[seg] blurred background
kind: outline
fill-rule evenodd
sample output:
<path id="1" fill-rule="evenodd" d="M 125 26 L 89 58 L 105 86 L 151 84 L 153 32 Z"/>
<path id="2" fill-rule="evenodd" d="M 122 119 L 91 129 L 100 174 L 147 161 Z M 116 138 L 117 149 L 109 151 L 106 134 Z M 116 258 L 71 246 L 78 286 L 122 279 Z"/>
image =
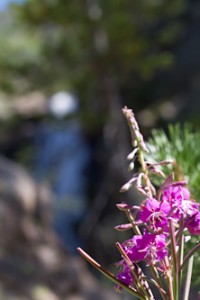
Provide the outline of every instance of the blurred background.
<path id="1" fill-rule="evenodd" d="M 146 140 L 150 136 L 152 128 L 167 128 L 168 123 L 191 122 L 197 130 L 200 125 L 200 0 L 142 0 L 138 1 L 124 0 L 0 0 L 0 299 L 17 300 L 94 300 L 115 300 L 123 298 L 113 292 L 113 286 L 88 267 L 76 252 L 77 246 L 81 246 L 102 264 L 115 272 L 114 263 L 120 259 L 115 248 L 115 241 L 125 241 L 125 237 L 112 228 L 124 221 L 124 216 L 116 209 L 116 203 L 123 201 L 139 201 L 134 190 L 124 195 L 119 194 L 119 189 L 129 178 L 126 157 L 131 149 L 129 131 L 120 109 L 125 105 L 133 109 Z"/>

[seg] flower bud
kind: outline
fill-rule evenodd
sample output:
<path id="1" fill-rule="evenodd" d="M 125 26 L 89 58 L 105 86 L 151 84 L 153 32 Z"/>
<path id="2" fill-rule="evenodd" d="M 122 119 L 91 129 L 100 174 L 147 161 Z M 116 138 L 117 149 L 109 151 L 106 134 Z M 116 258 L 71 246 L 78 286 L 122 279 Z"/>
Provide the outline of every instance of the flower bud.
<path id="1" fill-rule="evenodd" d="M 134 168 L 134 163 L 132 161 L 129 165 L 128 171 L 132 171 Z"/>
<path id="2" fill-rule="evenodd" d="M 135 181 L 137 180 L 137 177 L 134 177 L 121 187 L 120 192 L 125 192 L 129 190 L 132 186 Z"/>
<path id="3" fill-rule="evenodd" d="M 152 169 L 151 167 L 151 172 L 159 176 L 160 177 L 161 177 L 165 178 L 165 174 L 159 169 L 154 167 Z"/>
<path id="4" fill-rule="evenodd" d="M 114 227 L 116 230 L 121 231 L 125 231 L 131 229 L 132 227 L 131 223 L 127 223 L 129 224 L 121 224 Z"/>
<path id="5" fill-rule="evenodd" d="M 129 182 L 127 183 L 121 187 L 120 192 L 125 192 L 129 190 L 131 188 L 132 184 Z"/>
<path id="6" fill-rule="evenodd" d="M 130 160 L 134 159 L 135 155 L 137 152 L 139 148 L 135 148 L 127 157 L 128 160 Z"/>
<path id="7" fill-rule="evenodd" d="M 120 203 L 116 205 L 118 209 L 122 211 L 126 211 L 132 209 L 132 206 L 129 205 L 125 203 Z"/>

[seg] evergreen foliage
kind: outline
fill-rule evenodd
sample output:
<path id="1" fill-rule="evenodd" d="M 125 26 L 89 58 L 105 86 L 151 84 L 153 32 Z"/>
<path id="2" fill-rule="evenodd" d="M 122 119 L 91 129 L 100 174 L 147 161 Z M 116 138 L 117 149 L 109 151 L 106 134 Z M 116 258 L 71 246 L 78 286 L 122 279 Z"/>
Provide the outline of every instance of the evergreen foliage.
<path id="1" fill-rule="evenodd" d="M 186 179 L 190 188 L 192 194 L 192 198 L 196 199 L 196 201 L 200 202 L 200 131 L 195 131 L 191 124 L 188 123 L 183 125 L 179 124 L 170 124 L 166 133 L 163 129 L 156 129 L 152 130 L 152 135 L 147 142 L 147 146 L 151 153 L 146 154 L 148 160 L 154 161 L 161 161 L 165 159 L 173 159 L 174 163 L 171 167 L 167 166 L 168 167 L 163 166 L 165 174 L 169 174 L 173 171 L 176 180 L 181 180 Z M 200 264 L 200 256 L 196 254 L 194 267 L 193 274 L 192 284 L 200 284 L 199 272 Z M 153 180 L 156 185 L 159 185 L 163 179 L 159 179 L 156 175 Z M 197 237 L 192 237 L 192 243 L 197 242 Z"/>

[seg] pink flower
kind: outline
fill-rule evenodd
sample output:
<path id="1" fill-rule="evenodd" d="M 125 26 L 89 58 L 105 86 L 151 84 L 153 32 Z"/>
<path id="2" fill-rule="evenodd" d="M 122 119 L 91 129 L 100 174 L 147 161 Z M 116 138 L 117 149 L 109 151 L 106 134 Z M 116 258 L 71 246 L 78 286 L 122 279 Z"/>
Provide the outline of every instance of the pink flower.
<path id="1" fill-rule="evenodd" d="M 170 216 L 176 220 L 180 220 L 181 216 L 185 217 L 189 215 L 190 216 L 198 212 L 198 205 L 194 200 L 190 200 L 190 193 L 188 189 L 181 184 L 177 183 L 173 183 L 173 184 L 164 189 L 163 194 L 162 201 L 167 202 L 168 202 L 171 207 L 171 214 Z"/>
<path id="2" fill-rule="evenodd" d="M 164 259 L 164 258 L 168 253 L 167 248 L 166 250 L 165 235 L 161 234 L 162 235 L 157 235 L 155 240 L 156 254 L 156 260 L 159 261 L 163 259 Z"/>
<path id="3" fill-rule="evenodd" d="M 148 229 L 152 232 L 155 233 L 168 233 L 168 223 L 167 214 L 169 213 L 170 209 L 170 205 L 166 201 L 164 202 L 157 201 L 157 200 L 153 198 L 151 199 L 147 199 L 145 203 L 141 207 L 139 215 L 139 220 L 146 224 Z"/>
<path id="4" fill-rule="evenodd" d="M 128 286 L 133 282 L 133 276 L 130 271 L 130 269 L 128 269 L 126 270 L 118 273 L 120 274 L 117 275 L 117 279 L 118 279 L 122 282 Z"/>
<path id="5" fill-rule="evenodd" d="M 123 245 L 124 250 L 131 261 L 135 263 L 144 260 L 149 264 L 150 263 L 155 263 L 160 260 L 164 258 L 167 254 L 167 252 L 165 240 L 165 235 L 161 234 L 162 235 L 157 235 L 150 233 L 145 230 L 143 235 L 136 235 L 131 239 L 125 242 Z"/>
<path id="6" fill-rule="evenodd" d="M 122 261 L 118 263 L 118 266 L 122 267 L 121 268 L 121 270 L 116 277 L 119 280 L 123 283 L 127 285 L 128 286 L 130 286 L 133 282 L 134 284 L 134 278 L 131 272 L 129 267 L 128 267 L 124 261 Z M 119 291 L 123 290 L 122 289 L 117 283 L 116 288 L 116 290 Z"/>
<path id="7" fill-rule="evenodd" d="M 122 245 L 126 254 L 132 262 L 138 262 L 144 260 L 147 254 L 148 250 L 147 245 L 148 245 L 150 241 L 149 242 L 148 237 L 145 241 L 144 236 L 140 235 L 134 235 L 132 239 L 128 240 Z"/>
<path id="8" fill-rule="evenodd" d="M 190 216 L 187 220 L 185 225 L 188 230 L 190 234 L 195 235 L 200 235 L 200 212 L 197 213 L 192 216 Z"/>
<path id="9" fill-rule="evenodd" d="M 126 241 L 122 244 L 122 248 L 132 263 L 136 264 L 141 261 L 145 261 L 147 265 L 154 264 L 159 264 L 159 270 L 164 272 L 163 266 L 161 262 L 168 254 L 166 242 L 166 238 L 169 238 L 169 218 L 174 222 L 175 230 L 180 227 L 180 230 L 187 228 L 190 234 L 196 235 L 200 234 L 200 219 L 199 204 L 190 199 L 190 192 L 185 186 L 185 182 L 176 182 L 164 188 L 160 201 L 154 198 L 147 198 L 139 208 L 138 216 L 135 224 L 142 227 L 142 235 L 135 235 L 130 239 Z M 134 278 L 129 267 L 123 259 L 119 264 L 122 268 L 117 277 L 119 280 L 127 285 L 130 285 L 134 283 Z M 133 216 L 134 218 L 138 210 L 138 206 L 136 211 Z M 183 218 L 184 224 L 182 224 L 182 220 Z M 181 219 L 181 225 L 179 223 Z"/>

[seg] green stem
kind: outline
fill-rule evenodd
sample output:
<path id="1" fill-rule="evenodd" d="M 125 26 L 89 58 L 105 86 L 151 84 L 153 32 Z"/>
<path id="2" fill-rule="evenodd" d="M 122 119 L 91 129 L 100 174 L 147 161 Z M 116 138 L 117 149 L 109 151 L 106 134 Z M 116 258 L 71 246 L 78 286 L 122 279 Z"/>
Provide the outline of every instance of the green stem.
<path id="1" fill-rule="evenodd" d="M 140 130 L 138 124 L 132 111 L 126 107 L 122 109 L 123 113 L 125 116 L 127 120 L 130 129 L 132 140 L 132 144 L 134 148 L 137 144 L 138 150 L 138 159 L 142 169 L 142 171 L 144 175 L 144 184 L 146 188 L 146 190 L 145 192 L 147 193 L 148 197 L 152 198 L 152 192 L 151 183 L 148 174 L 148 169 L 147 165 L 145 161 L 143 152 L 145 151 L 148 152 L 148 150 L 143 140 L 143 138 L 140 132 Z"/>
<path id="2" fill-rule="evenodd" d="M 176 246 L 175 231 L 174 227 L 173 220 L 169 219 L 170 236 L 171 244 L 171 250 L 172 260 L 173 278 L 173 288 L 174 300 L 178 300 L 179 290 L 178 291 L 179 284 L 178 267 L 178 259 L 176 251 Z"/>
<path id="3" fill-rule="evenodd" d="M 180 266 L 181 266 L 183 262 L 184 250 L 184 238 L 183 229 L 181 231 L 181 232 L 180 236 L 175 235 L 175 238 L 177 242 L 178 246 L 178 254 L 177 252 L 178 258 L 178 284 L 179 282 L 178 290 L 180 291 L 181 284 L 182 278 L 182 271 L 180 270 Z M 180 229 L 181 227 L 182 229 L 184 225 L 184 219 L 183 215 L 181 215 L 180 222 Z"/>
<path id="4" fill-rule="evenodd" d="M 194 257 L 192 256 L 191 256 L 188 262 L 188 265 L 186 277 L 185 287 L 183 296 L 183 300 L 188 300 L 189 298 L 189 294 L 191 283 L 192 272 L 193 266 L 193 261 Z"/>
<path id="5" fill-rule="evenodd" d="M 131 210 L 126 210 L 128 211 L 125 211 L 127 217 L 132 226 L 133 230 L 136 235 L 141 235 L 141 233 L 138 226 L 136 224 L 135 226 L 134 220 L 130 211 Z"/>
<path id="6" fill-rule="evenodd" d="M 172 279 L 171 269 L 169 269 L 169 261 L 168 257 L 165 257 L 165 265 L 167 270 L 166 271 L 166 276 L 168 285 L 169 295 L 169 300 L 174 300 L 173 286 Z"/>
<path id="7" fill-rule="evenodd" d="M 147 188 L 147 193 L 148 197 L 152 198 L 153 197 L 150 186 L 150 182 L 148 174 L 148 168 L 145 161 L 144 157 L 143 150 L 140 146 L 139 144 L 139 151 L 138 149 L 139 157 L 140 158 L 138 158 L 142 168 L 142 172 L 144 173 L 143 179 L 144 178 L 145 185 Z"/>
<path id="8" fill-rule="evenodd" d="M 200 247 L 200 243 L 199 243 L 193 247 L 187 254 L 184 259 L 182 265 L 180 267 L 179 272 L 180 272 L 185 264 L 189 259 Z"/>
<path id="9" fill-rule="evenodd" d="M 150 268 L 154 278 L 154 283 L 155 281 L 154 285 L 156 282 L 156 285 L 163 299 L 164 300 L 166 300 L 166 292 L 163 288 L 162 282 L 161 282 L 158 271 L 157 271 L 156 267 L 155 267 L 152 265 L 150 265 Z"/>
<path id="10" fill-rule="evenodd" d="M 178 261 L 179 265 L 178 267 L 179 285 L 179 289 L 180 291 L 180 287 L 182 279 L 182 271 L 181 267 L 183 262 L 184 250 L 184 235 L 182 235 L 182 236 L 179 243 L 178 257 Z"/>

